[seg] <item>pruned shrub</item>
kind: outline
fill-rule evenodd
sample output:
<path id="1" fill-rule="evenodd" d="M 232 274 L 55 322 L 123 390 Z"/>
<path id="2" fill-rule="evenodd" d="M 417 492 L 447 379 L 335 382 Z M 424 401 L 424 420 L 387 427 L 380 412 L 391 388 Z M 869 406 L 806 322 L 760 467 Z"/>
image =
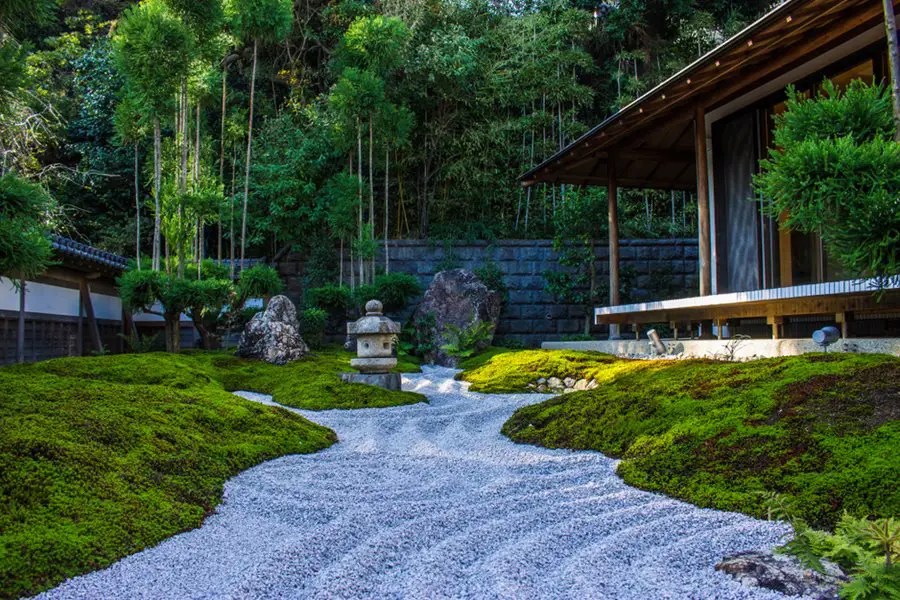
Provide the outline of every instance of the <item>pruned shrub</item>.
<path id="1" fill-rule="evenodd" d="M 319 349 L 323 347 L 325 342 L 325 335 L 328 318 L 328 313 L 322 309 L 316 308 L 308 308 L 300 312 L 299 318 L 301 334 L 304 340 L 311 349 Z"/>

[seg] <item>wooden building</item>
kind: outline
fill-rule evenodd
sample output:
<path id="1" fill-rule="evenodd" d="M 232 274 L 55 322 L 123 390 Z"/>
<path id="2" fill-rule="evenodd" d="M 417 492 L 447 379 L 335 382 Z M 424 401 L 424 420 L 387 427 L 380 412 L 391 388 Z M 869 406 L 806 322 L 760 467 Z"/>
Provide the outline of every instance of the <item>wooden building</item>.
<path id="1" fill-rule="evenodd" d="M 596 308 L 597 324 L 632 325 L 639 331 L 641 324 L 665 322 L 692 332 L 697 323 L 705 323 L 704 333 L 763 329 L 773 337 L 804 336 L 822 324 L 839 323 L 846 335 L 900 336 L 900 288 L 894 286 L 877 299 L 867 281 L 850 281 L 825 250 L 820 237 L 783 230 L 761 210 L 766 199 L 753 196 L 752 177 L 772 143 L 773 116 L 783 110 L 787 84 L 812 91 L 827 77 L 841 85 L 853 79 L 880 81 L 888 79 L 883 3 L 873 0 L 787 0 L 756 22 L 596 126 L 579 139 L 522 176 L 524 186 L 542 183 L 608 187 L 609 202 L 610 306 Z M 623 187 L 694 191 L 698 200 L 700 273 L 698 297 L 620 306 L 619 292 L 617 190 Z"/>
<path id="2" fill-rule="evenodd" d="M 124 330 L 124 319 L 121 302 L 115 287 L 115 280 L 126 267 L 126 259 L 55 234 L 51 239 L 53 251 L 53 264 L 43 275 L 25 282 L 25 286 L 17 289 L 9 279 L 0 278 L 0 364 L 19 362 L 31 362 L 65 356 L 79 356 L 99 351 L 122 352 L 124 343 L 120 335 Z"/>

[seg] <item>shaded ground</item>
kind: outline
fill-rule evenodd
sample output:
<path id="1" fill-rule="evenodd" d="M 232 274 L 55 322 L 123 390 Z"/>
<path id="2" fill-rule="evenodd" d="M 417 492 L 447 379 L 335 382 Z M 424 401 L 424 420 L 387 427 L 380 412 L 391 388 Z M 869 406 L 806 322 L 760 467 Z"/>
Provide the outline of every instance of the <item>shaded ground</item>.
<path id="1" fill-rule="evenodd" d="M 431 403 L 385 409 L 304 413 L 338 432 L 340 443 L 317 454 L 279 458 L 244 472 L 225 485 L 225 501 L 201 528 L 177 536 L 101 571 L 68 582 L 42 598 L 455 598 L 590 598 L 629 599 L 695 598 L 784 600 L 779 594 L 746 589 L 712 567 L 724 554 L 776 544 L 788 527 L 735 514 L 706 510 L 627 486 L 614 473 L 616 462 L 596 453 L 546 449 L 513 444 L 498 432 L 515 408 L 546 398 L 533 395 L 482 395 L 470 393 L 447 369 L 427 369 L 424 374 L 405 377 L 404 387 L 426 394 Z M 248 394 L 253 399 L 270 403 L 268 397 Z"/>

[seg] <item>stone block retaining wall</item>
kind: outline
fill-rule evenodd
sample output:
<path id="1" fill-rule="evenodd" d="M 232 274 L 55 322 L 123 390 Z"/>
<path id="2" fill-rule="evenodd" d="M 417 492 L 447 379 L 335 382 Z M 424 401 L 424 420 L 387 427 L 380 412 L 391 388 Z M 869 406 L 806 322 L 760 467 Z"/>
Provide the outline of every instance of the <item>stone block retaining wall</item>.
<path id="1" fill-rule="evenodd" d="M 423 290 L 427 288 L 435 274 L 443 268 L 461 267 L 474 270 L 493 260 L 503 273 L 510 295 L 503 311 L 497 334 L 498 338 L 515 340 L 530 346 L 537 346 L 542 342 L 579 334 L 583 331 L 584 314 L 581 307 L 556 303 L 545 290 L 544 271 L 560 269 L 550 240 L 510 240 L 462 243 L 451 246 L 426 240 L 396 240 L 389 242 L 391 271 L 412 274 L 420 280 Z M 656 300 L 695 294 L 698 284 L 698 245 L 696 240 L 671 239 L 667 240 L 622 240 L 621 245 L 622 272 L 629 274 L 633 287 L 628 301 Z M 305 286 L 305 257 L 299 253 L 291 253 L 277 265 L 286 283 L 287 294 L 297 305 L 302 305 Z M 608 279 L 608 248 L 604 245 L 596 250 L 598 276 L 602 281 Z M 390 316 L 405 323 L 415 307 L 411 306 L 403 314 Z M 349 265 L 345 265 L 345 273 L 349 272 Z"/>

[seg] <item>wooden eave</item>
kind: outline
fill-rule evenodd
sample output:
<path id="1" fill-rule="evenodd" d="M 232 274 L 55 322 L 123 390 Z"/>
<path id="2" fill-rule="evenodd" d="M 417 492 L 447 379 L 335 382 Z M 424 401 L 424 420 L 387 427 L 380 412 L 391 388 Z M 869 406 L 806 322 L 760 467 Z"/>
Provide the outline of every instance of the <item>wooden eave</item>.
<path id="1" fill-rule="evenodd" d="M 691 190 L 696 188 L 693 121 L 694 110 L 699 106 L 707 112 L 736 98 L 878 25 L 883 19 L 881 3 L 861 0 L 788 0 L 739 33 L 608 118 L 565 148 L 519 177 L 524 186 L 546 183 L 581 185 L 607 185 L 610 161 L 615 161 L 618 185 L 625 187 Z"/>

